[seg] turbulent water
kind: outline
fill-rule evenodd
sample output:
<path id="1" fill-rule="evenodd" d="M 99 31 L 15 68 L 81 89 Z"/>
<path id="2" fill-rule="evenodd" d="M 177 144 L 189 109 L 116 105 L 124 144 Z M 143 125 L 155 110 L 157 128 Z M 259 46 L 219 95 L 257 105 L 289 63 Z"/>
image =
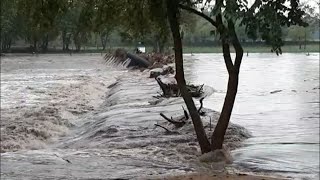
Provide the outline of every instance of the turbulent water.
<path id="1" fill-rule="evenodd" d="M 245 147 L 233 151 L 233 155 L 235 159 L 234 165 L 246 171 L 277 173 L 291 177 L 319 179 L 319 60 L 319 53 L 307 55 L 303 54 L 284 54 L 280 56 L 273 54 L 251 54 L 243 59 L 240 75 L 240 80 L 238 92 L 231 121 L 241 125 L 250 130 L 254 136 L 245 141 Z M 226 69 L 221 54 L 199 54 L 192 57 L 186 61 L 188 79 L 193 82 L 203 83 L 213 87 L 218 91 L 214 95 L 205 100 L 207 107 L 220 111 L 221 109 L 226 89 L 227 77 Z"/>
<path id="2" fill-rule="evenodd" d="M 63 55 L 15 56 L 7 56 L 1 60 L 2 68 L 1 85 L 1 152 L 1 178 L 6 179 L 108 179 L 116 178 L 137 179 L 203 170 L 210 170 L 210 166 L 200 165 L 197 157 L 200 155 L 191 121 L 179 129 L 168 123 L 158 114 L 162 113 L 174 117 L 183 115 L 182 107 L 183 103 L 182 98 L 158 98 L 160 90 L 155 80 L 149 77 L 149 71 L 142 72 L 124 69 L 119 64 L 115 67 L 105 63 L 101 55 L 86 55 L 73 56 Z M 230 150 L 240 146 L 242 141 L 251 136 L 245 129 L 235 124 L 231 124 L 226 135 L 226 145 Z M 206 114 L 202 119 L 208 134 L 212 132 L 219 113 L 205 108 Z M 215 171 L 224 171 L 224 164 L 217 164 Z M 166 127 L 169 131 L 155 126 L 154 123 Z M 208 96 L 213 92 L 210 88 L 206 88 Z"/>
<path id="3" fill-rule="evenodd" d="M 82 179 L 147 178 L 164 175 L 197 171 L 209 171 L 213 169 L 197 161 L 199 151 L 191 123 L 180 129 L 176 129 L 166 122 L 159 116 L 161 112 L 169 116 L 179 116 L 183 114 L 182 109 L 183 102 L 181 98 L 161 99 L 156 98 L 160 90 L 154 79 L 148 79 L 149 72 L 131 71 L 104 63 L 102 56 L 86 54 L 73 56 L 63 55 L 15 56 L 7 56 L 1 60 L 1 179 Z M 252 54 L 244 58 L 240 78 L 240 84 L 232 121 L 226 137 L 226 145 L 233 150 L 234 161 L 233 166 L 243 171 L 269 173 L 278 173 L 285 176 L 315 178 L 319 171 L 319 55 L 287 54 L 278 57 L 270 54 Z M 200 54 L 192 56 L 185 55 L 187 81 L 199 84 L 205 84 L 214 88 L 216 92 L 204 100 L 204 106 L 220 111 L 225 93 L 227 75 L 221 54 Z M 217 111 L 206 110 L 207 116 L 203 117 L 207 132 L 210 133 L 209 115 L 213 119 L 213 126 L 219 114 Z M 168 132 L 161 128 L 156 128 L 153 124 L 161 124 L 172 131 Z M 243 128 L 235 124 L 240 124 L 250 130 L 253 137 Z M 241 142 L 246 139 L 244 146 L 240 146 Z M 219 167 L 215 171 L 224 171 Z"/>

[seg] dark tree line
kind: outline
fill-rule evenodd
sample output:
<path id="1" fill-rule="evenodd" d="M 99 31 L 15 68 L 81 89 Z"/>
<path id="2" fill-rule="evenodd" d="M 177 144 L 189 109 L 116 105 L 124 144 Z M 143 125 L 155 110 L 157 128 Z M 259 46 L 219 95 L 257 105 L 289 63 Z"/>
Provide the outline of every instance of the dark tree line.
<path id="1" fill-rule="evenodd" d="M 92 46 L 99 46 L 103 50 L 112 44 L 127 43 L 142 41 L 152 48 L 156 52 L 163 52 L 168 45 L 172 45 L 172 39 L 168 22 L 164 21 L 166 14 L 160 12 L 165 10 L 159 8 L 162 1 L 149 2 L 149 0 L 133 1 L 135 0 L 60 0 L 1 0 L 1 51 L 8 51 L 17 41 L 25 40 L 24 46 L 30 46 L 30 50 L 46 52 L 49 47 L 55 44 L 63 50 L 68 51 L 72 48 L 77 51 L 83 49 L 85 45 Z M 182 41 L 186 44 L 199 46 L 204 45 L 218 44 L 221 39 L 217 27 L 213 26 L 209 21 L 193 12 L 184 10 L 179 12 L 179 19 Z M 298 41 L 301 48 L 303 43 L 311 39 L 313 34 L 319 30 L 319 15 L 314 8 L 307 4 L 297 4 L 308 13 L 302 18 L 311 25 L 306 28 L 294 25 L 289 28 L 286 26 L 282 26 L 282 37 L 288 40 Z M 236 31 L 239 36 L 240 42 L 249 40 L 249 38 L 256 40 L 266 39 L 264 33 L 253 34 L 246 27 L 241 25 L 242 18 L 246 19 L 251 18 L 249 15 L 238 17 L 234 24 Z M 212 14 L 215 1 L 206 1 L 209 3 L 201 3 L 201 1 L 180 1 L 179 4 L 189 4 L 189 9 L 196 5 L 200 11 L 201 5 L 208 4 L 201 9 L 201 13 L 207 15 Z M 222 5 L 236 8 L 245 2 L 240 1 L 237 5 Z M 274 11 L 268 7 L 263 11 L 268 12 Z M 256 4 L 265 1 L 256 1 Z M 224 22 L 226 18 L 222 15 Z M 268 16 L 274 16 L 272 13 Z"/>

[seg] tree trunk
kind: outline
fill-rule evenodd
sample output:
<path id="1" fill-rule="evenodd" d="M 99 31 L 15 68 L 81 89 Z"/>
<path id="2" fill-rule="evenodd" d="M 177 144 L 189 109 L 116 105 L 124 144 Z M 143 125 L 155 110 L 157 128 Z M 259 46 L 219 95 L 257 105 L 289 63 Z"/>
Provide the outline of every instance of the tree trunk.
<path id="1" fill-rule="evenodd" d="M 210 144 L 210 143 L 207 137 L 200 117 L 198 113 L 193 100 L 190 93 L 188 91 L 186 87 L 186 84 L 184 76 L 183 63 L 182 44 L 181 37 L 179 29 L 179 25 L 177 17 L 178 11 L 178 1 L 176 0 L 167 0 L 166 2 L 167 4 L 168 18 L 172 34 L 174 41 L 175 61 L 176 67 L 176 73 L 175 77 L 177 81 L 181 94 L 187 107 L 193 123 L 197 137 L 201 150 L 202 153 L 206 153 L 211 151 Z"/>
<path id="2" fill-rule="evenodd" d="M 299 36 L 299 47 L 300 51 L 302 48 L 301 42 L 301 38 Z"/>
<path id="3" fill-rule="evenodd" d="M 306 30 L 305 29 L 304 40 L 304 50 L 306 50 L 307 38 Z"/>
<path id="4" fill-rule="evenodd" d="M 33 43 L 33 52 L 37 52 L 37 40 L 34 40 Z"/>
<path id="5" fill-rule="evenodd" d="M 103 50 L 105 50 L 106 46 L 107 39 L 104 34 L 102 34 L 100 35 L 101 43 Z"/>
<path id="6" fill-rule="evenodd" d="M 66 49 L 66 31 L 63 31 L 62 33 L 62 37 L 63 51 L 67 50 Z"/>
<path id="7" fill-rule="evenodd" d="M 49 38 L 48 34 L 46 34 L 43 39 L 42 42 L 41 48 L 43 52 L 46 52 L 48 48 L 48 44 Z"/>
<path id="8" fill-rule="evenodd" d="M 228 85 L 228 87 L 225 99 L 221 113 L 218 122 L 212 135 L 211 141 L 211 146 L 212 150 L 221 149 L 223 144 L 225 133 L 227 129 L 231 115 L 236 96 L 237 92 L 238 84 L 238 74 L 236 73 L 231 73 L 233 74 L 229 74 Z"/>
<path id="9" fill-rule="evenodd" d="M 218 29 L 221 36 L 223 53 L 224 59 L 228 72 L 229 76 L 228 81 L 227 91 L 225 99 L 221 113 L 218 122 L 212 135 L 211 142 L 211 150 L 222 149 L 225 133 L 227 129 L 229 123 L 233 108 L 237 92 L 239 79 L 238 78 L 243 55 L 243 49 L 238 39 L 235 31 L 234 24 L 230 19 L 228 22 L 228 30 L 223 24 L 221 15 L 217 16 Z M 236 53 L 234 64 L 232 61 L 229 43 L 230 39 Z"/>
<path id="10" fill-rule="evenodd" d="M 74 42 L 76 50 L 76 52 L 79 52 L 81 48 L 80 36 L 79 38 L 80 34 L 81 33 L 76 33 L 74 36 Z"/>
<path id="11" fill-rule="evenodd" d="M 7 50 L 9 50 L 11 47 L 12 41 L 11 37 L 8 41 L 9 41 L 7 46 Z"/>

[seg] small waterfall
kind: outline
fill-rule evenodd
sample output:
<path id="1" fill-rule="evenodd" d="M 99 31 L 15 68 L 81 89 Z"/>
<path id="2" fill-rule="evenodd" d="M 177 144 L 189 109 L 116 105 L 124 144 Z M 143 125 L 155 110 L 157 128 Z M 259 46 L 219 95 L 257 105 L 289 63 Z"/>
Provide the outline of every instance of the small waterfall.
<path id="1" fill-rule="evenodd" d="M 123 61 L 119 60 L 120 59 L 113 56 L 109 56 L 111 57 L 107 57 L 105 58 L 106 62 L 106 65 L 111 67 L 120 68 L 127 68 L 131 61 L 131 59 L 127 58 L 127 59 Z"/>

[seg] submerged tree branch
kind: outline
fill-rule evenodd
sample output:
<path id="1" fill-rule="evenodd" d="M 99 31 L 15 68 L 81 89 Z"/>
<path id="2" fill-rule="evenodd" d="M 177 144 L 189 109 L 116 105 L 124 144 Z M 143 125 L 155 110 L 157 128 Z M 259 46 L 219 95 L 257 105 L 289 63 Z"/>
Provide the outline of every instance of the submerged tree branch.
<path id="1" fill-rule="evenodd" d="M 198 113 L 201 114 L 201 110 L 203 107 L 203 101 L 205 97 L 204 97 L 199 100 L 200 104 L 200 106 L 198 110 Z"/>
<path id="2" fill-rule="evenodd" d="M 171 119 L 167 117 L 162 113 L 160 113 L 160 117 L 161 115 L 164 119 L 178 127 L 181 127 L 187 122 L 183 121 L 176 121 L 171 118 Z"/>
<path id="3" fill-rule="evenodd" d="M 154 124 L 155 126 L 160 127 L 166 130 L 166 132 L 171 133 L 173 131 L 171 131 L 165 127 L 158 124 Z"/>

